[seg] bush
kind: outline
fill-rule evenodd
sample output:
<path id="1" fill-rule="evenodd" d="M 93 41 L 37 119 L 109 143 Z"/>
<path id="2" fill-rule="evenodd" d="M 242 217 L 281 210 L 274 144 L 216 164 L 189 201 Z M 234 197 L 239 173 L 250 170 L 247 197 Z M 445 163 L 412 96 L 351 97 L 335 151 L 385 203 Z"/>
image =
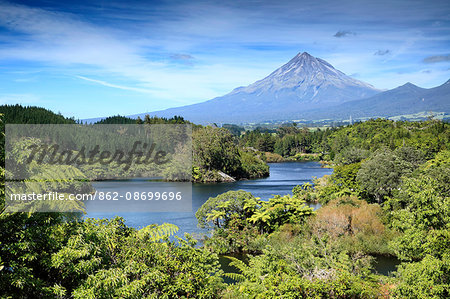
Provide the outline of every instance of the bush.
<path id="1" fill-rule="evenodd" d="M 400 298 L 450 298 L 450 256 L 447 256 L 445 259 L 441 260 L 428 255 L 421 262 L 407 263 L 402 263 L 399 267 L 397 274 L 400 282 L 393 292 L 394 296 Z"/>

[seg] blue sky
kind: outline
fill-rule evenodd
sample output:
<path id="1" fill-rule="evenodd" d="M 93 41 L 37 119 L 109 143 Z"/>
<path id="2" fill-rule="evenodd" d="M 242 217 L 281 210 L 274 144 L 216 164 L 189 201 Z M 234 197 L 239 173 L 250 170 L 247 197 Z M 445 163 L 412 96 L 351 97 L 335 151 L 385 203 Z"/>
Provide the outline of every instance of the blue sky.
<path id="1" fill-rule="evenodd" d="M 385 0 L 377 1 L 354 0 L 350 1 L 207 1 L 96 1 L 26 1 L 6 2 L 0 0 L 0 104 L 20 104 L 42 106 L 64 115 L 85 118 L 120 114 L 127 115 L 201 102 L 226 93 L 239 86 L 247 85 L 266 76 L 298 53 L 306 51 L 312 55 L 326 60 L 345 73 L 382 89 L 393 88 L 408 82 L 427 88 L 439 85 L 450 79 L 450 1 Z"/>

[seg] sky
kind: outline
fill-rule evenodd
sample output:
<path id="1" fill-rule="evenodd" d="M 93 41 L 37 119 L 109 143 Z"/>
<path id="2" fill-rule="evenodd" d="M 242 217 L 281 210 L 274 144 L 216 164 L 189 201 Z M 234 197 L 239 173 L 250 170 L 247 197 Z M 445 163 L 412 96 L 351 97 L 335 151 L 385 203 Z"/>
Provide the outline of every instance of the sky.
<path id="1" fill-rule="evenodd" d="M 45 107 L 66 116 L 81 119 L 113 115 L 129 115 L 202 102 L 227 93 L 239 86 L 245 86 L 263 78 L 302 51 L 323 59 L 353 78 L 364 81 L 382 90 L 394 88 L 408 82 L 427 88 L 438 86 L 450 79 L 450 1 L 385 0 L 269 1 L 260 0 L 208 1 L 116 1 L 100 0 L 78 1 L 0 1 L 0 104 L 19 104 Z"/>

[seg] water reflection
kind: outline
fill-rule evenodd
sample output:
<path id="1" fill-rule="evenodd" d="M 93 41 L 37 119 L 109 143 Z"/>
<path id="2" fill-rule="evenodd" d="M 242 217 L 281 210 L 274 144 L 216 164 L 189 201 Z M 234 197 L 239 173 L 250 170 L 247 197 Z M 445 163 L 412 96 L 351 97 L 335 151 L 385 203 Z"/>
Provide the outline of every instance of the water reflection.
<path id="1" fill-rule="evenodd" d="M 192 212 L 153 212 L 149 213 L 137 212 L 126 212 L 106 213 L 94 212 L 90 211 L 88 206 L 86 217 L 103 218 L 111 218 L 115 216 L 120 216 L 125 219 L 127 225 L 137 228 L 144 227 L 151 224 L 173 223 L 180 228 L 178 235 L 182 236 L 185 232 L 194 234 L 203 232 L 197 226 L 197 221 L 195 217 L 195 211 L 210 197 L 214 197 L 230 190 L 243 190 L 251 192 L 254 196 L 267 199 L 277 194 L 282 195 L 291 194 L 292 188 L 299 184 L 311 181 L 313 177 L 320 177 L 332 173 L 332 169 L 322 168 L 319 162 L 288 162 L 284 163 L 270 163 L 270 175 L 268 178 L 252 180 L 240 181 L 232 183 L 206 184 L 192 184 Z M 138 181 L 132 181 L 128 184 L 117 184 L 117 188 L 124 192 L 128 191 L 133 192 L 136 188 L 136 184 L 147 184 L 142 180 Z M 114 186 L 114 182 L 108 181 L 94 183 L 94 186 L 97 191 L 111 191 Z M 315 204 L 310 205 L 316 209 L 321 205 Z"/>

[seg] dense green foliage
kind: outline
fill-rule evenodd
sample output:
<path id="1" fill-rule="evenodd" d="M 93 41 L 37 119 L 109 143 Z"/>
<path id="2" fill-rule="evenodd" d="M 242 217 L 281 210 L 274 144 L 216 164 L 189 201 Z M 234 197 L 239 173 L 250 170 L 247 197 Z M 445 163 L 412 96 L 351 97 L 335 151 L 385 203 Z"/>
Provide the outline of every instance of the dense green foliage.
<path id="1" fill-rule="evenodd" d="M 184 118 L 180 116 L 176 116 L 169 118 L 159 117 L 155 116 L 151 117 L 147 114 L 147 116 L 146 114 L 143 121 L 138 117 L 136 122 L 139 124 L 143 123 L 148 124 L 189 124 L 190 122 L 185 120 Z"/>
<path id="2" fill-rule="evenodd" d="M 221 181 L 222 177 L 216 172 L 220 171 L 237 179 L 244 178 L 251 178 L 268 176 L 269 168 L 262 159 L 258 153 L 251 150 L 240 149 L 235 142 L 235 137 L 226 129 L 208 126 L 195 129 L 193 133 L 193 161 L 194 167 L 197 167 L 194 177 L 197 177 L 197 181 Z"/>
<path id="3" fill-rule="evenodd" d="M 147 114 L 143 120 L 139 117 L 135 119 L 124 116 L 116 115 L 118 116 L 111 116 L 96 122 L 96 124 L 185 124 L 190 123 L 180 116 L 175 116 L 171 118 L 167 118 L 154 116 L 152 117 Z"/>
<path id="4" fill-rule="evenodd" d="M 390 221 L 389 222 L 392 227 L 402 234 L 390 244 L 397 255 L 404 260 L 412 262 L 402 264 L 398 272 L 400 284 L 395 293 L 402 297 L 432 297 L 445 298 L 450 296 L 450 151 L 443 151 L 433 159 L 424 164 L 411 175 L 404 179 L 397 194 L 387 201 L 384 208 L 389 212 Z"/>
<path id="5" fill-rule="evenodd" d="M 166 238 L 175 231 L 173 225 L 152 226 L 139 230 L 128 228 L 120 217 L 109 221 L 88 219 L 84 221 L 66 219 L 56 214 L 35 213 L 30 216 L 23 214 L 9 214 L 0 216 L 2 229 L 1 234 L 2 245 L 0 254 L 2 266 L 0 273 L 0 289 L 3 296 L 43 298 L 47 297 L 100 298 L 172 298 L 181 296 L 203 298 L 213 298 L 221 286 L 221 280 L 217 257 L 203 250 L 194 248 L 195 242 L 190 239 L 173 242 Z"/>
<path id="6" fill-rule="evenodd" d="M 128 117 L 118 115 L 116 116 L 111 116 L 96 122 L 95 124 L 136 124 L 136 120 Z"/>
<path id="7" fill-rule="evenodd" d="M 324 204 L 315 215 L 306 218 L 306 224 L 297 221 L 268 231 L 243 228 L 243 223 L 230 220 L 223 226 L 216 227 L 212 236 L 206 243 L 209 249 L 221 252 L 236 252 L 235 240 L 244 240 L 242 249 L 259 254 L 249 258 L 248 264 L 233 260 L 232 264 L 239 269 L 240 273 L 227 275 L 237 281 L 236 285 L 229 286 L 224 294 L 231 298 L 243 292 L 252 298 L 279 297 L 343 297 L 448 298 L 450 294 L 450 188 L 450 137 L 448 124 L 436 121 L 429 121 L 417 123 L 375 120 L 337 129 L 329 130 L 320 143 L 304 141 L 316 133 L 292 127 L 282 129 L 276 134 L 266 135 L 255 132 L 245 134 L 240 141 L 257 148 L 269 138 L 286 150 L 281 154 L 288 156 L 316 147 L 325 158 L 334 159 L 334 174 L 314 180 L 314 186 L 307 184 L 293 188 L 294 198 L 309 201 L 318 201 Z M 396 255 L 402 262 L 394 276 L 389 278 L 372 274 L 370 255 Z M 218 215 L 227 209 L 226 202 L 221 201 L 210 215 Z M 257 201 L 251 195 L 242 195 L 241 203 Z M 215 200 L 211 199 L 205 207 L 210 207 Z M 245 218 L 245 210 L 239 214 Z M 216 199 L 225 198 L 220 194 Z"/>
<path id="8" fill-rule="evenodd" d="M 225 124 L 221 127 L 224 128 L 230 131 L 232 134 L 236 136 L 239 136 L 246 130 L 242 127 L 237 125 L 231 124 Z"/>
<path id="9" fill-rule="evenodd" d="M 261 152 L 266 151 L 289 157 L 299 157 L 303 154 L 315 154 L 334 163 L 333 174 L 293 188 L 293 195 L 278 195 L 264 201 L 245 191 L 230 191 L 209 199 L 196 213 L 200 226 L 211 229 L 211 233 L 200 248 L 188 235 L 183 239 L 171 237 L 178 229 L 170 224 L 148 226 L 139 230 L 128 227 L 120 217 L 110 220 L 81 219 L 81 213 L 4 213 L 4 178 L 1 182 L 0 223 L 0 297 L 11 298 L 358 298 L 450 298 L 450 137 L 448 124 L 434 121 L 416 123 L 372 120 L 346 127 L 312 131 L 294 126 L 281 127 L 277 132 L 247 132 L 239 137 L 236 129 L 234 135 L 224 128 L 194 127 L 194 179 L 200 181 L 219 175 L 219 171 L 237 178 L 248 178 L 266 175 L 268 170 Z M 388 277 L 373 272 L 373 258 L 374 254 L 393 255 L 402 261 L 397 271 Z M 17 169 L 33 175 L 42 165 L 20 166 L 26 145 L 40 140 L 23 139 L 8 154 L 16 157 Z M 220 270 L 217 254 L 237 253 L 249 253 L 245 261 L 230 257 L 238 272 L 225 274 Z M 30 118 L 14 117 L 19 122 L 51 122 L 51 116 L 37 109 Z M 185 123 L 181 118 L 161 119 L 147 117 L 148 123 Z M 314 212 L 304 202 L 321 201 L 322 207 Z M 222 282 L 224 274 L 237 282 L 227 285 Z M 74 169 L 59 169 L 74 174 Z M 68 176 L 55 171 L 54 176 Z"/>
<path id="10" fill-rule="evenodd" d="M 285 157 L 294 156 L 299 153 L 315 153 L 324 154 L 323 158 L 345 164 L 355 163 L 367 158 L 368 154 L 385 147 L 393 150 L 399 147 L 406 146 L 421 150 L 427 159 L 432 158 L 439 150 L 449 147 L 450 139 L 448 132 L 450 124 L 433 120 L 421 122 L 393 121 L 381 119 L 375 119 L 345 127 L 310 130 L 293 125 L 279 127 L 276 133 L 263 133 L 257 130 L 253 131 L 247 131 L 240 139 L 241 144 L 263 151 L 274 152 Z"/>
<path id="11" fill-rule="evenodd" d="M 56 114 L 51 111 L 44 108 L 31 106 L 25 107 L 18 104 L 14 105 L 0 105 L 0 112 L 3 116 L 3 122 L 7 124 L 74 124 L 76 120 L 72 119 L 66 118 L 60 114 Z"/>
<path id="12" fill-rule="evenodd" d="M 256 198 L 248 192 L 241 191 L 229 191 L 210 199 L 203 204 L 201 208 L 197 211 L 196 216 L 201 227 L 209 227 L 214 229 L 212 237 L 205 242 L 205 246 L 220 253 L 241 252 L 257 251 L 253 238 L 259 234 L 264 235 L 275 231 L 284 224 L 296 224 L 303 223 L 306 217 L 313 214 L 313 209 L 306 206 L 303 200 L 287 195 L 282 197 L 278 195 L 266 201 Z"/>
<path id="13" fill-rule="evenodd" d="M 193 125 L 179 116 L 164 118 L 146 115 L 144 120 L 139 119 L 135 120 L 120 115 L 109 117 L 96 124 L 120 125 L 127 124 L 140 124 L 144 126 L 138 129 L 130 127 L 85 125 L 76 130 L 61 126 L 54 126 L 43 135 L 41 139 L 56 140 L 62 148 L 70 150 L 78 150 L 77 144 L 85 144 L 87 153 L 98 145 L 104 150 L 114 152 L 118 149 L 128 148 L 139 138 L 151 139 L 156 145 L 154 152 L 161 150 L 173 155 L 175 150 L 185 151 L 184 149 L 173 144 L 181 140 L 187 145 L 191 143 L 186 136 L 178 134 L 183 132 L 185 128 L 177 127 L 157 128 L 149 129 L 145 125 L 159 125 L 163 124 L 182 125 L 187 124 L 193 127 L 193 159 L 194 163 L 193 176 L 194 181 L 221 181 L 225 179 L 219 171 L 236 179 L 264 177 L 268 175 L 269 168 L 264 161 L 264 155 L 238 146 L 236 137 L 230 134 L 228 130 L 211 127 L 205 127 Z M 181 166 L 175 162 L 166 166 L 164 170 L 152 165 L 152 170 L 135 164 L 131 170 L 119 165 L 84 165 L 82 170 L 88 178 L 105 178 L 114 173 L 121 173 L 125 177 L 129 177 L 131 173 L 139 173 L 143 176 L 154 176 L 162 172 L 166 179 L 180 180 L 179 170 Z M 42 108 L 16 106 L 1 106 L 6 114 L 4 119 L 6 123 L 47 124 L 74 124 L 73 119 L 67 119 Z M 19 132 L 22 134 L 34 136 L 42 133 L 37 126 L 34 132 Z M 185 127 L 186 135 L 190 133 Z M 191 158 L 184 159 L 190 162 Z"/>
<path id="14" fill-rule="evenodd" d="M 217 182 L 230 180 L 229 175 L 232 179 L 253 178 L 257 178 L 267 176 L 269 169 L 263 160 L 263 155 L 258 152 L 238 146 L 237 138 L 244 129 L 235 125 L 226 125 L 222 128 L 209 126 L 205 127 L 193 125 L 193 131 L 192 139 L 193 143 L 193 159 L 192 180 L 198 182 Z M 169 118 L 163 118 L 155 116 L 146 115 L 143 120 L 139 117 L 135 120 L 121 116 L 117 116 L 109 117 L 96 123 L 99 124 L 191 124 L 182 117 L 176 116 Z M 171 173 L 170 169 L 162 171 L 164 173 Z M 172 175 L 165 175 L 170 179 Z M 173 138 L 167 138 L 169 142 Z"/>
<path id="15" fill-rule="evenodd" d="M 275 153 L 284 157 L 293 157 L 300 154 L 317 153 L 321 154 L 327 151 L 328 147 L 326 142 L 328 136 L 336 129 L 329 129 L 323 130 L 319 129 L 311 131 L 306 128 L 300 128 L 294 125 L 290 126 L 280 126 L 275 133 L 268 131 L 263 132 L 259 130 L 247 131 L 241 136 L 240 143 L 244 146 L 252 147 L 261 151 Z"/>
<path id="16" fill-rule="evenodd" d="M 239 283 L 229 286 L 224 293 L 224 298 L 240 298 L 244 293 L 247 298 L 370 298 L 379 297 L 381 293 L 376 275 L 371 274 L 368 265 L 369 260 L 361 256 L 357 256 L 339 252 L 333 245 L 325 239 L 315 238 L 311 239 L 298 237 L 293 238 L 277 235 L 269 242 L 273 245 L 267 245 L 260 255 L 251 257 L 248 265 L 235 260 L 233 264 L 242 272 L 241 274 L 229 275 Z"/>
<path id="17" fill-rule="evenodd" d="M 391 197 L 394 191 L 399 185 L 403 176 L 409 174 L 420 164 L 424 162 L 421 151 L 406 146 L 397 149 L 394 151 L 384 148 L 376 151 L 370 159 L 362 163 L 361 167 L 357 174 L 356 178 L 362 191 L 367 195 L 365 199 L 369 200 L 374 197 L 378 202 L 382 202 L 387 197 Z"/>

